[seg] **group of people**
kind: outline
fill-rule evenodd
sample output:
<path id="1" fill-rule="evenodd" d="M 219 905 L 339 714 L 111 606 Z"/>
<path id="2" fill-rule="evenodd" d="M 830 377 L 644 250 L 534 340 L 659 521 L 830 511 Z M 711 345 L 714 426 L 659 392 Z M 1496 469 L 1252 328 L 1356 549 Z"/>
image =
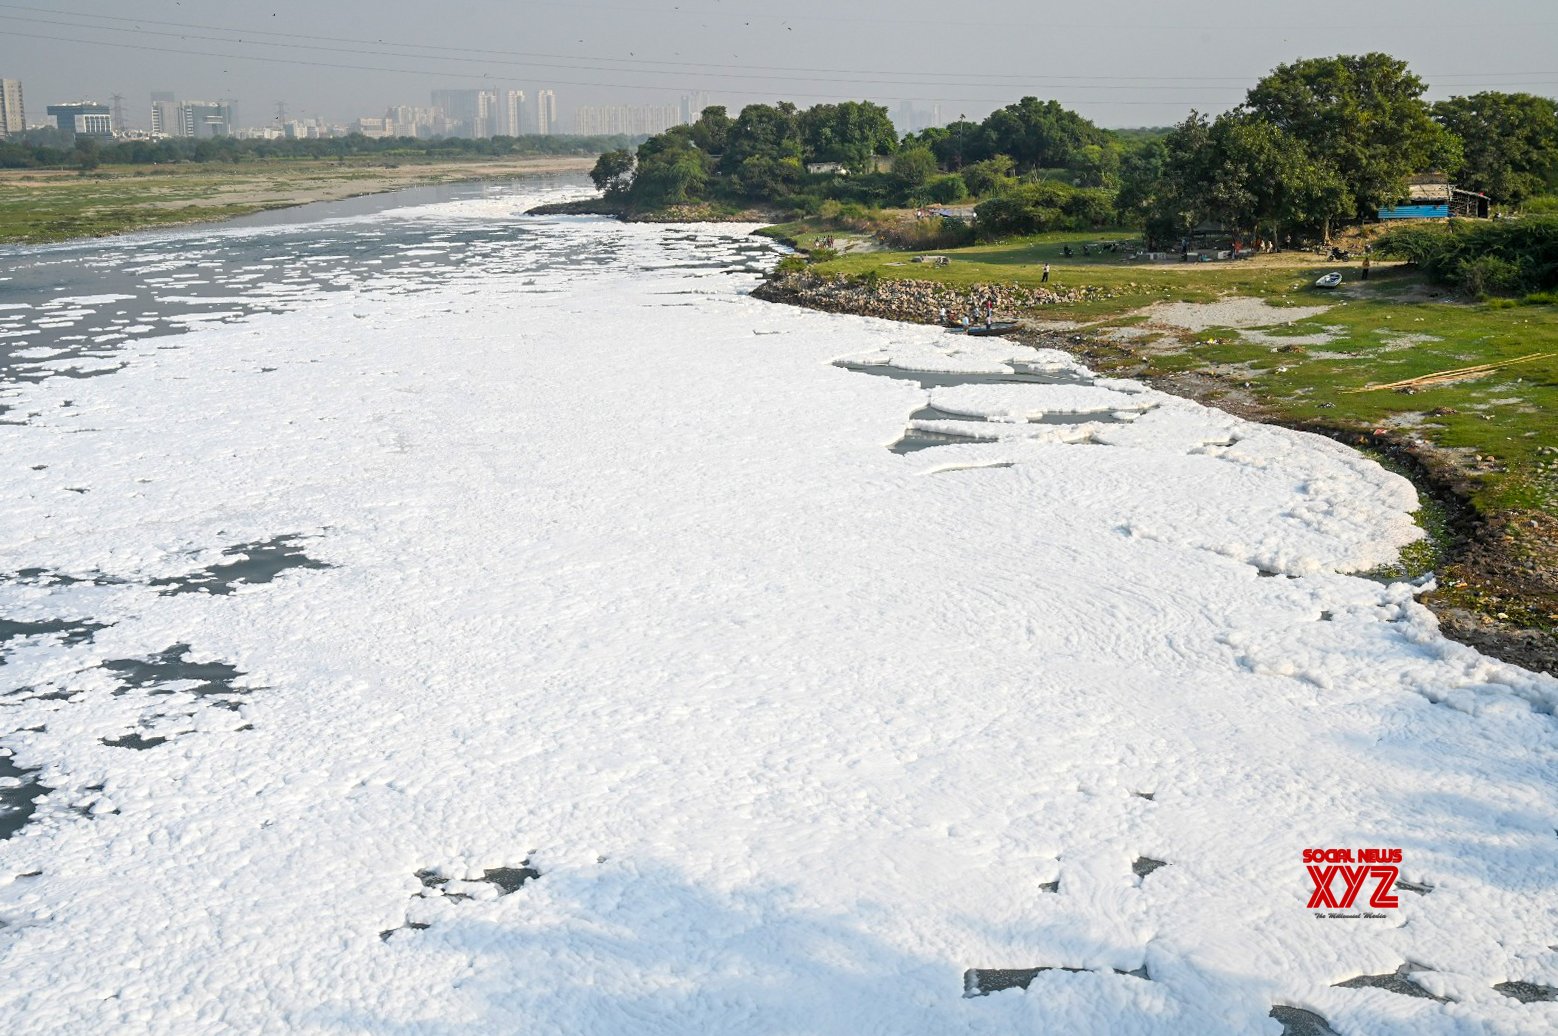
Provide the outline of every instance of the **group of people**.
<path id="1" fill-rule="evenodd" d="M 982 321 L 987 330 L 993 323 L 996 300 L 993 294 L 988 294 L 981 299 L 970 297 L 967 310 L 954 321 L 951 317 L 948 308 L 940 307 L 939 314 L 941 325 L 948 327 L 958 327 L 966 330 Z"/>

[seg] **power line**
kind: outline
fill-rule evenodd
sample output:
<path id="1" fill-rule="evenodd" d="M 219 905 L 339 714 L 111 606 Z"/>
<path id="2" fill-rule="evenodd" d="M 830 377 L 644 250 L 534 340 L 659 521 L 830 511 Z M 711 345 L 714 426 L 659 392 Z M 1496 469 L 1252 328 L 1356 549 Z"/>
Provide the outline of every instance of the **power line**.
<path id="1" fill-rule="evenodd" d="M 200 57 L 250 61 L 352 71 L 428 75 L 428 70 L 370 65 L 353 65 L 250 54 L 236 54 L 153 46 L 46 34 L 22 33 L 0 29 L 0 36 L 50 41 Z M 548 82 L 554 85 L 597 87 L 638 90 L 646 89 L 676 91 L 695 89 L 688 86 L 662 86 L 634 83 L 564 80 L 548 77 Z M 878 98 L 887 100 L 956 103 L 1009 103 L 1010 95 L 998 98 L 886 95 L 877 93 Z M 1187 103 L 1181 100 L 1157 102 L 1108 99 L 1108 103 L 1121 105 L 1166 106 Z M 786 97 L 827 100 L 837 98 L 838 92 L 824 94 L 786 91 Z M 479 78 L 488 83 L 524 82 L 513 77 L 482 74 Z M 976 88 L 1001 84 L 932 84 L 956 88 L 964 85 Z"/>
<path id="2" fill-rule="evenodd" d="M 937 86 L 994 86 L 1005 80 L 1027 83 L 1056 81 L 1097 82 L 1229 82 L 1250 83 L 1264 73 L 1241 76 L 1044 76 L 1008 73 L 952 73 L 930 72 L 905 73 L 895 70 L 844 69 L 664 61 L 456 47 L 225 27 L 203 24 L 53 10 L 0 2 L 0 8 L 133 24 L 134 30 L 21 17 L 15 20 L 82 29 L 96 29 L 245 45 L 290 46 L 340 53 L 447 61 L 487 60 L 494 64 L 517 64 L 571 70 L 666 74 L 650 68 L 612 67 L 604 68 L 588 65 L 537 65 L 532 62 L 512 62 L 470 57 L 443 58 L 432 55 L 394 53 L 383 50 L 356 51 L 320 46 L 316 43 L 286 44 L 241 38 L 258 36 L 287 40 L 310 40 L 412 51 L 440 51 L 453 54 L 566 61 L 602 62 L 620 66 L 643 65 L 667 66 L 685 73 L 694 69 L 741 69 L 760 71 L 903 77 L 909 82 L 862 79 L 836 80 L 841 83 L 906 85 L 947 78 L 990 80 L 981 84 L 932 83 Z M 1444 73 L 1424 76 L 1433 80 L 1464 79 L 1514 79 L 1525 81 L 1556 74 L 1549 72 Z M 140 24 L 220 32 L 240 38 L 191 36 L 187 33 L 169 33 L 139 29 Z M 785 80 L 781 76 L 724 75 L 729 78 Z M 1045 22 L 1048 28 L 1096 27 L 1082 24 L 1066 26 Z M 1558 22 L 1537 22 L 1533 25 L 1550 25 Z M 611 5 L 585 5 L 605 8 Z M 710 78 L 718 73 L 703 73 Z"/>

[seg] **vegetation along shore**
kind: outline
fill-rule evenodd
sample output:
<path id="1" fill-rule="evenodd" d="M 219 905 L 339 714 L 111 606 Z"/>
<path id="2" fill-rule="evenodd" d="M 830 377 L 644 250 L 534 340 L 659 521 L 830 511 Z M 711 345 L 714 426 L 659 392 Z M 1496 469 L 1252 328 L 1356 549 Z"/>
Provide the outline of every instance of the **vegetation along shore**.
<path id="1" fill-rule="evenodd" d="M 538 173 L 586 171 L 602 149 L 622 144 L 624 138 L 525 137 L 475 141 L 369 140 L 361 137 L 326 140 L 262 141 L 173 139 L 102 145 L 80 136 L 71 148 L 0 140 L 0 243 L 41 243 L 230 218 L 266 210 L 427 185 Z"/>
<path id="2" fill-rule="evenodd" d="M 1070 350 L 1100 372 L 1133 377 L 1254 419 L 1326 434 L 1370 452 L 1418 482 L 1428 539 L 1381 579 L 1435 575 L 1434 589 L 1422 595 L 1448 635 L 1534 669 L 1558 672 L 1558 187 L 1558 103 L 1526 94 L 1485 93 L 1428 104 L 1424 83 L 1396 58 L 1375 54 L 1297 61 L 1254 83 L 1241 107 L 1212 119 L 1192 111 L 1178 127 L 1108 132 L 1054 103 L 1027 98 L 990 115 L 898 139 L 883 108 L 867 103 L 750 105 L 733 118 L 719 107 L 636 148 L 604 153 L 591 172 L 602 198 L 572 208 L 637 219 L 772 217 L 766 233 L 795 247 L 758 295 L 824 310 L 930 323 L 993 299 L 999 316 L 1021 320 L 1027 341 Z M 1316 279 L 1340 272 L 1340 286 L 1325 291 Z"/>

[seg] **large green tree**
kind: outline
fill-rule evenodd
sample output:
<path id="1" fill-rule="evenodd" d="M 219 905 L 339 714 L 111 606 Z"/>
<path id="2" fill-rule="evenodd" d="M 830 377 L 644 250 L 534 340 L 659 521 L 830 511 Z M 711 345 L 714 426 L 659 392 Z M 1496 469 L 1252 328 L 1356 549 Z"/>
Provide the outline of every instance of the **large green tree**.
<path id="1" fill-rule="evenodd" d="M 1433 118 L 1462 141 L 1463 161 L 1456 177 L 1460 184 L 1486 193 L 1499 202 L 1515 204 L 1558 183 L 1558 101 L 1525 93 L 1485 92 L 1470 96 L 1458 96 L 1433 105 Z"/>
<path id="2" fill-rule="evenodd" d="M 1409 175 L 1458 163 L 1458 149 L 1454 137 L 1430 117 L 1429 105 L 1423 101 L 1424 82 L 1409 71 L 1405 62 L 1382 53 L 1302 60 L 1276 69 L 1249 91 L 1244 109 L 1288 134 L 1307 150 L 1315 165 L 1329 167 L 1347 187 L 1353 214 L 1361 218 L 1401 198 Z"/>
<path id="3" fill-rule="evenodd" d="M 1020 170 L 1070 167 L 1087 145 L 1105 145 L 1108 136 L 1092 123 L 1053 100 L 1042 102 L 1033 97 L 1024 97 L 1018 102 L 995 111 L 985 120 L 984 128 L 993 152 L 1010 155 Z"/>
<path id="4" fill-rule="evenodd" d="M 820 104 L 799 113 L 798 126 L 807 159 L 811 161 L 844 163 L 855 173 L 871 170 L 873 156 L 891 154 L 897 147 L 897 135 L 886 108 L 870 102 L 845 102 L 837 104 Z"/>

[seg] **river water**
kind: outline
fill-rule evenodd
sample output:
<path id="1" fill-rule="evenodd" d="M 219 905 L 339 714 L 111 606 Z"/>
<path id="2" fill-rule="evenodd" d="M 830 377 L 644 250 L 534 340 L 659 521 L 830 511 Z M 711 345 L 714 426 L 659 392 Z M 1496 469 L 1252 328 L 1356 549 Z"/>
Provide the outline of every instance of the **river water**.
<path id="1" fill-rule="evenodd" d="M 427 189 L 119 239 L 0 251 L 0 421 L 0 945 L 0 1023 L 7 1032 L 883 1032 L 1252 1033 L 1326 1021 L 1337 1033 L 1551 1032 L 1543 990 L 1558 988 L 1554 683 L 1442 639 L 1410 586 L 1359 579 L 1416 537 L 1411 485 L 1331 441 L 1261 426 L 1090 372 L 1058 352 L 762 303 L 747 295 L 778 251 L 744 227 L 626 225 L 596 218 L 526 218 L 528 206 L 582 193 L 579 179 Z M 1369 919 L 1316 917 L 1305 848 L 1400 848 L 1399 902 Z"/>

